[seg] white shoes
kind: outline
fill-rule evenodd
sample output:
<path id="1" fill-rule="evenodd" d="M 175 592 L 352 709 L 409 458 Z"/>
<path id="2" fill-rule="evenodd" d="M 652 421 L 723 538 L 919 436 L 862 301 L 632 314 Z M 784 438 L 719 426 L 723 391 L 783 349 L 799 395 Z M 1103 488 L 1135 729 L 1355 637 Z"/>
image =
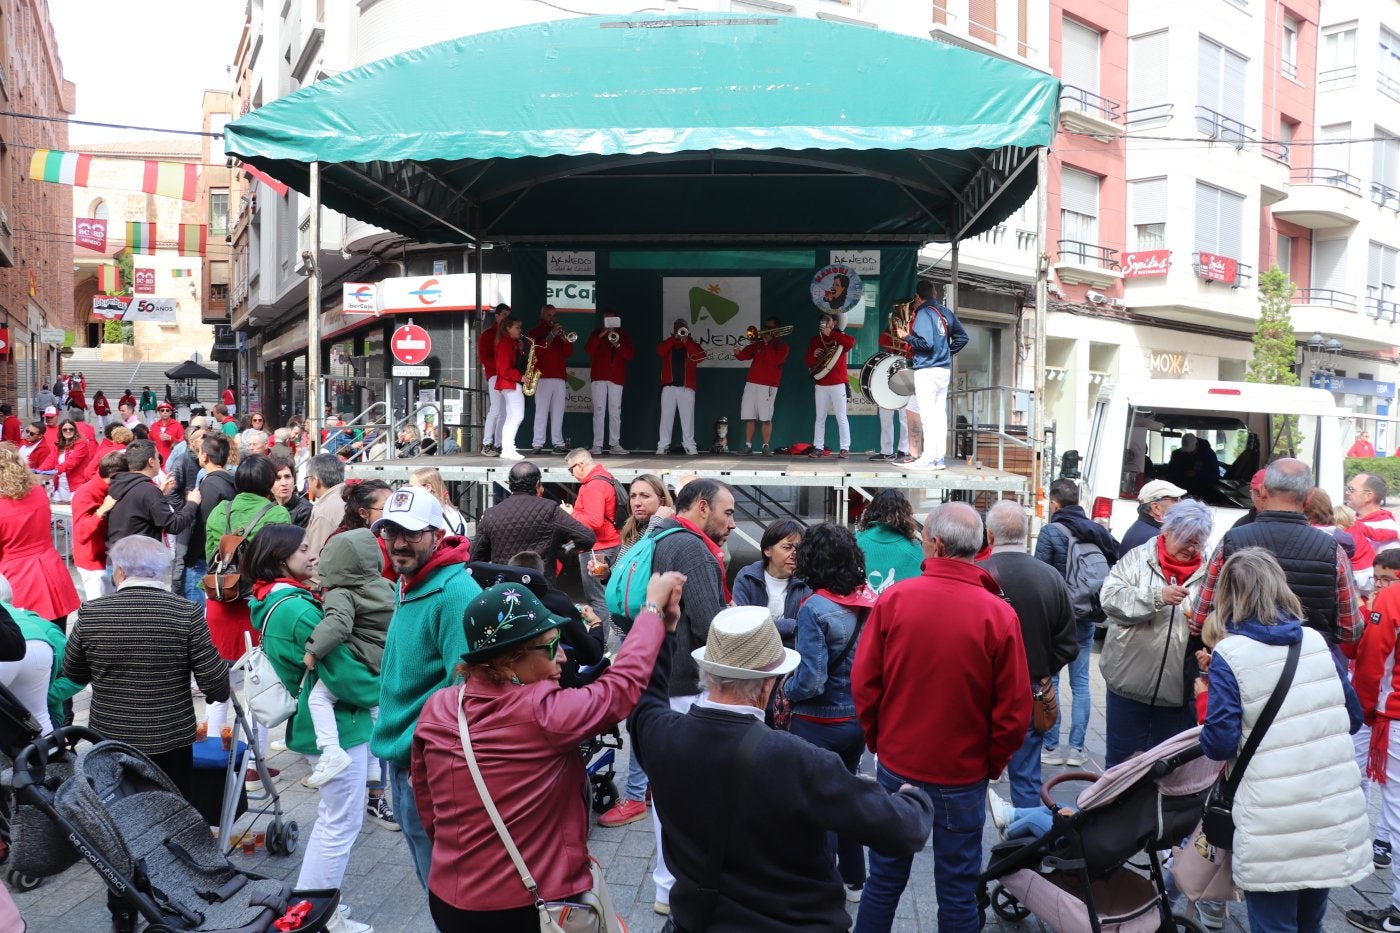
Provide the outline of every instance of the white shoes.
<path id="1" fill-rule="evenodd" d="M 348 919 L 349 908 L 335 910 L 325 923 L 324 930 L 328 933 L 373 933 L 373 926 Z"/>
<path id="2" fill-rule="evenodd" d="M 515 461 L 519 461 L 524 459 L 523 455 L 514 449 L 504 449 L 498 455 L 499 459 Z"/>
<path id="3" fill-rule="evenodd" d="M 1087 753 L 1084 748 L 1077 748 L 1072 746 L 1067 749 L 1065 757 L 1065 764 L 1070 767 L 1081 767 L 1087 763 L 1088 759 Z"/>
<path id="4" fill-rule="evenodd" d="M 340 746 L 330 746 L 323 751 L 312 772 L 305 780 L 306 786 L 314 789 L 322 786 L 347 769 L 352 762 L 350 756 Z"/>
<path id="5" fill-rule="evenodd" d="M 1012 820 L 1012 805 L 997 794 L 990 786 L 987 793 L 987 804 L 988 812 L 996 829 L 1003 837 L 1007 828 Z"/>
<path id="6" fill-rule="evenodd" d="M 613 444 L 608 450 L 608 454 L 616 456 L 625 456 L 631 454 L 628 450 L 623 448 L 617 444 Z"/>

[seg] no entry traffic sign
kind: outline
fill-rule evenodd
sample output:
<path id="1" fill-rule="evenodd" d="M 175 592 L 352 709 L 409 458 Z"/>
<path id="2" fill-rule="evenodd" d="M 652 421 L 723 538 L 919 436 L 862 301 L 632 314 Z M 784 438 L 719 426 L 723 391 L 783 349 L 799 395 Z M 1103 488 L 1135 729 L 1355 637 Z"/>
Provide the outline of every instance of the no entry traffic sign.
<path id="1" fill-rule="evenodd" d="M 393 332 L 390 343 L 392 355 L 401 363 L 410 365 L 422 363 L 429 356 L 431 349 L 431 338 L 427 331 L 420 326 L 410 323 L 398 328 Z"/>

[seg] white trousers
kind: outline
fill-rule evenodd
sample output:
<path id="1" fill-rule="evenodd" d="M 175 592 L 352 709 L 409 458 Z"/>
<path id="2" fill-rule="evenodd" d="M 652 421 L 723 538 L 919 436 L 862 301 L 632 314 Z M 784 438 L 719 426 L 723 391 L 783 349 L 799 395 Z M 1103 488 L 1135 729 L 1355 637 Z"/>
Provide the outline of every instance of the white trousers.
<path id="1" fill-rule="evenodd" d="M 499 440 L 500 449 L 504 453 L 515 453 L 517 435 L 524 418 L 524 395 L 522 390 L 517 384 L 516 388 L 500 392 L 504 414 Z"/>
<path id="2" fill-rule="evenodd" d="M 948 428 L 948 393 L 950 378 L 950 369 L 942 366 L 914 370 L 915 392 L 923 428 L 923 449 L 919 462 L 925 464 L 944 460 L 946 456 Z"/>
<path id="3" fill-rule="evenodd" d="M 54 726 L 48 712 L 47 699 L 53 662 L 53 650 L 47 642 L 38 640 L 27 640 L 24 659 L 11 662 L 0 662 L 0 683 L 7 687 L 38 722 L 44 735 L 51 732 Z"/>
<path id="4" fill-rule="evenodd" d="M 76 568 L 83 586 L 83 600 L 93 600 L 110 594 L 112 590 L 109 585 L 105 570 L 93 570 L 81 568 Z"/>
<path id="5" fill-rule="evenodd" d="M 1363 794 L 1369 798 L 1369 793 L 1372 782 L 1366 775 L 1369 757 L 1372 727 L 1364 725 L 1353 736 L 1356 763 L 1362 775 L 1361 784 Z M 1391 838 L 1386 808 L 1382 804 L 1373 828 L 1373 839 L 1390 842 Z M 1385 785 L 1377 785 L 1384 795 Z"/>
<path id="6" fill-rule="evenodd" d="M 319 788 L 319 800 L 315 823 L 304 845 L 304 856 L 296 884 L 297 889 L 341 887 L 353 845 L 361 829 L 366 810 L 366 784 L 368 744 L 362 743 L 345 750 L 351 758 L 351 765 Z M 315 757 L 307 756 L 314 768 Z"/>
<path id="7" fill-rule="evenodd" d="M 334 709 L 337 699 L 324 681 L 318 680 L 308 696 L 308 708 L 318 749 L 323 753 L 332 746 L 340 747 L 340 739 Z M 379 759 L 370 752 L 366 744 L 366 761 L 367 773 L 374 775 L 375 781 L 379 779 Z M 371 709 L 371 722 L 377 721 L 378 707 Z"/>
<path id="8" fill-rule="evenodd" d="M 105 430 L 108 416 L 106 415 L 96 415 L 97 427 L 99 433 Z"/>
<path id="9" fill-rule="evenodd" d="M 534 398 L 535 402 L 533 446 L 537 449 L 545 446 L 547 427 L 554 446 L 564 447 L 563 421 L 565 410 L 566 383 L 564 379 L 548 378 L 540 378 Z"/>
<path id="10" fill-rule="evenodd" d="M 837 421 L 840 445 L 840 450 L 850 450 L 850 430 L 847 412 L 846 384 L 830 385 L 815 385 L 815 405 L 814 446 L 819 449 L 824 448 L 827 415 L 833 415 Z"/>
<path id="11" fill-rule="evenodd" d="M 909 430 L 908 413 L 906 409 L 902 408 L 896 411 L 880 407 L 878 411 L 880 424 L 880 453 L 887 455 L 895 453 L 894 428 L 895 417 L 897 414 L 899 425 L 899 436 L 901 445 L 899 449 L 907 451 L 909 446 Z"/>
<path id="12" fill-rule="evenodd" d="M 604 381 L 594 381 L 591 385 L 593 412 L 593 449 L 599 449 L 608 446 L 620 446 L 621 411 L 623 384 Z M 604 418 L 606 412 L 607 418 L 608 435 L 604 434 Z M 611 436 L 611 445 L 604 442 Z"/>
<path id="13" fill-rule="evenodd" d="M 505 411 L 505 407 L 502 401 L 501 393 L 496 389 L 497 377 L 493 376 L 488 379 L 488 407 L 483 432 L 483 446 L 494 446 L 497 441 Z"/>
<path id="14" fill-rule="evenodd" d="M 675 417 L 679 413 L 681 428 L 682 443 L 686 453 L 693 453 L 697 450 L 694 435 L 694 420 L 695 390 L 680 386 L 664 386 L 661 391 L 661 412 L 658 449 L 666 448 L 671 444 Z"/>
<path id="15" fill-rule="evenodd" d="M 651 813 L 654 826 L 656 859 L 653 875 L 653 880 L 656 887 L 655 901 L 669 905 L 670 893 L 676 879 L 665 863 L 662 840 L 662 830 L 657 807 L 652 805 Z M 687 713 L 698 699 L 699 695 L 669 697 L 669 704 L 672 710 L 683 714 Z"/>

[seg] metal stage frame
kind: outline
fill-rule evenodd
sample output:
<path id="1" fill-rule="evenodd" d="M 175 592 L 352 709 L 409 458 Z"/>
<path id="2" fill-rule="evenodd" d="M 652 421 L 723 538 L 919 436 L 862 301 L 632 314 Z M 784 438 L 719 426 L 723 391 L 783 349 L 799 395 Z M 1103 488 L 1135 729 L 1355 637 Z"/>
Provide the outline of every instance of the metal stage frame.
<path id="1" fill-rule="evenodd" d="M 979 494 L 1015 498 L 1024 506 L 1029 500 L 1029 482 L 1023 475 L 951 461 L 948 470 L 938 472 L 905 470 L 887 461 L 868 461 L 862 453 L 842 462 L 833 455 L 826 458 L 742 456 L 734 454 L 702 453 L 696 456 L 664 456 L 651 453 L 636 453 L 623 456 L 603 455 L 594 459 L 625 485 L 641 474 L 654 473 L 668 483 L 692 475 L 721 480 L 736 488 L 736 508 L 743 519 L 764 525 L 763 511 L 803 518 L 763 491 L 769 487 L 791 487 L 829 490 L 831 494 L 823 496 L 826 519 L 845 522 L 852 493 L 870 499 L 874 490 L 895 487 L 947 499 L 961 493 L 973 499 Z M 472 483 L 473 518 L 488 504 L 493 482 L 505 486 L 513 461 L 477 455 L 442 455 L 352 463 L 346 465 L 347 477 L 405 482 L 417 467 L 436 467 L 445 481 Z M 540 467 L 543 483 L 577 485 L 567 470 L 563 454 L 526 458 Z M 759 543 L 739 528 L 735 533 L 757 547 Z"/>

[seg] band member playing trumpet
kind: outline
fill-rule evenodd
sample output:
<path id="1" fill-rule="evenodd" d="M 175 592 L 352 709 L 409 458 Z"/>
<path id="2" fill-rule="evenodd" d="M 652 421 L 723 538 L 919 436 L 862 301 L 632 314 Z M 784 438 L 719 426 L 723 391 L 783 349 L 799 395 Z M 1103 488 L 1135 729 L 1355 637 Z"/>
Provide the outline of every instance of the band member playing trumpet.
<path id="1" fill-rule="evenodd" d="M 496 367 L 495 354 L 497 333 L 500 325 L 511 313 L 510 305 L 501 303 L 492 310 L 490 319 L 483 324 L 477 347 L 478 359 L 483 369 L 488 390 L 488 408 L 483 432 L 482 455 L 494 456 L 500 452 L 498 437 L 505 412 L 504 404 L 496 385 Z"/>
<path id="2" fill-rule="evenodd" d="M 591 362 L 590 371 L 593 411 L 593 445 L 589 453 L 595 456 L 602 454 L 605 440 L 604 418 L 607 414 L 607 426 L 612 443 L 607 452 L 614 455 L 626 455 L 628 451 L 620 443 L 622 397 L 626 374 L 626 364 L 634 357 L 634 347 L 630 336 L 622 330 L 619 314 L 611 308 L 604 308 L 599 315 L 599 325 L 588 338 L 585 348 Z"/>
<path id="3" fill-rule="evenodd" d="M 895 411 L 879 406 L 878 411 L 880 427 L 880 451 L 868 457 L 871 461 L 888 460 L 906 463 L 918 458 L 921 447 L 919 411 L 916 398 L 911 396 L 905 407 Z M 912 351 L 902 339 L 893 336 L 892 330 L 896 323 L 896 317 L 892 316 L 890 328 L 881 332 L 878 344 L 881 352 L 901 355 L 907 359 L 912 359 Z M 894 424 L 897 415 L 899 426 L 899 446 L 896 454 Z"/>
<path id="4" fill-rule="evenodd" d="M 504 416 L 500 437 L 500 459 L 519 460 L 524 459 L 516 448 L 516 436 L 524 417 L 524 394 L 521 387 L 524 372 L 527 367 L 528 341 L 521 339 L 522 323 L 518 318 L 508 316 L 498 325 L 495 351 L 496 373 L 496 386 L 502 400 Z"/>
<path id="5" fill-rule="evenodd" d="M 829 454 L 824 445 L 827 414 L 834 415 L 837 421 L 840 445 L 838 458 L 845 459 L 849 456 L 850 432 L 847 410 L 847 354 L 855 345 L 855 339 L 836 328 L 837 318 L 833 313 L 823 313 L 819 322 L 819 333 L 809 343 L 805 361 L 815 381 L 815 406 L 814 447 L 808 456 L 820 458 Z"/>
<path id="6" fill-rule="evenodd" d="M 549 452 L 545 445 L 548 428 L 553 440 L 553 453 L 560 455 L 568 453 L 563 432 L 563 420 L 565 408 L 567 365 L 574 346 L 570 336 L 556 320 L 557 310 L 552 304 L 545 304 L 541 310 L 540 320 L 530 331 L 528 336 L 535 346 L 535 358 L 540 375 L 534 395 L 535 406 L 532 454 L 538 456 Z"/>
<path id="7" fill-rule="evenodd" d="M 745 337 L 749 342 L 735 353 L 737 359 L 751 362 L 741 403 L 741 417 L 745 422 L 745 456 L 751 456 L 756 421 L 762 424 L 762 455 L 772 456 L 771 442 L 773 414 L 783 367 L 791 348 L 779 339 L 780 332 L 791 333 L 792 327 L 782 327 L 777 319 L 770 317 L 765 321 L 763 331 L 751 327 Z"/>
<path id="8" fill-rule="evenodd" d="M 679 412 L 683 447 L 686 454 L 693 456 L 698 451 L 694 435 L 694 408 L 697 364 L 706 358 L 706 352 L 692 337 L 684 318 L 673 321 L 673 334 L 658 345 L 657 352 L 662 361 L 661 384 L 661 414 L 657 454 L 665 454 L 671 443 L 675 415 Z"/>
<path id="9" fill-rule="evenodd" d="M 910 328 L 895 327 L 895 336 L 904 340 L 912 350 L 916 397 L 923 422 L 924 452 L 906 467 L 911 469 L 945 470 L 948 423 L 947 399 L 951 373 L 951 358 L 968 343 L 969 336 L 951 309 L 944 306 L 935 299 L 935 286 L 930 280 L 920 279 L 916 288 L 919 304 Z"/>

